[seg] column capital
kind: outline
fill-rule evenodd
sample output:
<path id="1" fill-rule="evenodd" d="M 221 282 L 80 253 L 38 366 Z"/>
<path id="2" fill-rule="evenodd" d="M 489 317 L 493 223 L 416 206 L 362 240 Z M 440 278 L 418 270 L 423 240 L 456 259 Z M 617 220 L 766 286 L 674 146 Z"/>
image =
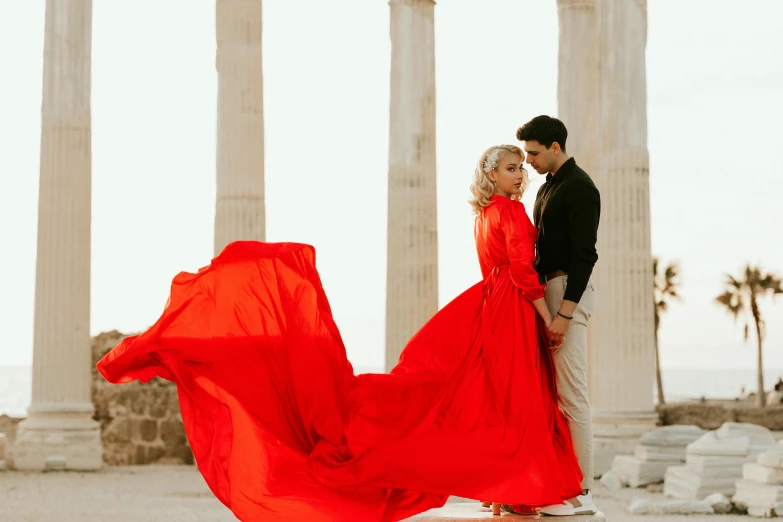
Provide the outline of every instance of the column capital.
<path id="1" fill-rule="evenodd" d="M 557 5 L 559 10 L 581 10 L 579 9 L 588 10 L 596 8 L 597 0 L 557 0 Z"/>

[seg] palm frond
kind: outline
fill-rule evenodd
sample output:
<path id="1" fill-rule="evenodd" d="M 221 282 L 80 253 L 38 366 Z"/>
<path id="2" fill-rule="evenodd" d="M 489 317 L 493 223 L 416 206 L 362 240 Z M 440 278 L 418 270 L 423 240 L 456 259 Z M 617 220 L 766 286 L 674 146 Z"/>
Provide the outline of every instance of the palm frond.
<path id="1" fill-rule="evenodd" d="M 741 314 L 743 319 L 743 336 L 745 341 L 749 341 L 751 320 L 754 322 L 760 346 L 766 335 L 766 324 L 762 317 L 758 299 L 767 294 L 774 296 L 778 294 L 783 294 L 783 280 L 775 274 L 765 272 L 757 265 L 747 264 L 743 270 L 741 278 L 736 278 L 730 274 L 726 274 L 723 293 L 714 299 L 721 305 L 734 317 L 735 325 Z M 759 368 L 761 368 L 761 360 L 759 360 Z"/>
<path id="2" fill-rule="evenodd" d="M 744 303 L 741 294 L 728 290 L 716 297 L 716 301 L 726 307 L 727 310 L 734 316 L 735 320 L 744 309 Z"/>
<path id="3" fill-rule="evenodd" d="M 764 292 L 770 291 L 773 294 L 783 293 L 783 289 L 781 286 L 781 280 L 771 274 L 768 274 L 759 280 L 758 285 Z"/>
<path id="4" fill-rule="evenodd" d="M 745 266 L 744 275 L 744 282 L 750 286 L 752 286 L 758 279 L 758 270 L 754 267 L 749 264 Z"/>
<path id="5" fill-rule="evenodd" d="M 654 256 L 653 261 L 653 286 L 656 312 L 662 312 L 668 310 L 668 300 L 681 298 L 677 292 L 680 283 L 677 279 L 679 272 L 679 264 L 675 261 L 668 263 L 662 273 L 660 271 L 660 259 Z"/>

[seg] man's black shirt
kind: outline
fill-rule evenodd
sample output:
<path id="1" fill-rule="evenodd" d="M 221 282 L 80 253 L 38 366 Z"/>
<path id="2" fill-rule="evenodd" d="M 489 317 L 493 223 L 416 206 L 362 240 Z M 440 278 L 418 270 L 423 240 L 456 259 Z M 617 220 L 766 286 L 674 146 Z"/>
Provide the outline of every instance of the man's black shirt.
<path id="1" fill-rule="evenodd" d="M 548 173 L 546 183 L 539 188 L 534 207 L 534 222 L 538 231 L 536 265 L 536 270 L 542 277 L 556 270 L 562 270 L 568 273 L 568 281 L 564 299 L 579 303 L 598 257 L 596 249 L 597 233 L 600 215 L 600 194 L 592 180 L 585 171 L 578 167 L 574 159 L 570 157 L 554 175 Z"/>

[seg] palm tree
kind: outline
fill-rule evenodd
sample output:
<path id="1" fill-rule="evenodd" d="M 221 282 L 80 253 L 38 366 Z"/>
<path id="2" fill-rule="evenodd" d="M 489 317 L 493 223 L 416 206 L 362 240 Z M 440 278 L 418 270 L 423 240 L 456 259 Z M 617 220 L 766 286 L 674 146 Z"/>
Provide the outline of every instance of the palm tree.
<path id="1" fill-rule="evenodd" d="M 678 278 L 679 266 L 675 261 L 668 264 L 662 273 L 659 272 L 659 260 L 657 257 L 653 259 L 653 265 L 655 329 L 655 363 L 658 398 L 658 404 L 665 404 L 662 382 L 659 349 L 658 334 L 661 314 L 667 310 L 670 299 L 680 299 L 677 291 L 680 284 Z"/>
<path id="2" fill-rule="evenodd" d="M 763 373 L 762 348 L 765 331 L 765 324 L 761 316 L 758 299 L 768 294 L 774 295 L 783 293 L 783 289 L 780 278 L 768 273 L 764 274 L 760 267 L 747 264 L 743 275 L 739 280 L 727 274 L 724 293 L 715 298 L 717 302 L 726 307 L 736 320 L 741 317 L 745 319 L 744 330 L 744 338 L 747 342 L 749 335 L 749 315 L 754 320 L 758 347 L 757 380 L 758 386 L 757 405 L 762 408 L 765 404 Z"/>

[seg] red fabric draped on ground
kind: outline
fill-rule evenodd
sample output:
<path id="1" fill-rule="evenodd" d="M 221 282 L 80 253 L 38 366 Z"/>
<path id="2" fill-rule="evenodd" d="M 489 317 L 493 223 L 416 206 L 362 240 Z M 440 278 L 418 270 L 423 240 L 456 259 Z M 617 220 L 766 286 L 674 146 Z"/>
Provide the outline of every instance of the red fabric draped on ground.
<path id="1" fill-rule="evenodd" d="M 199 468 L 215 495 L 243 521 L 396 521 L 444 503 L 449 494 L 514 504 L 545 505 L 579 494 L 581 477 L 564 417 L 557 407 L 551 354 L 539 340 L 536 312 L 512 281 L 509 267 L 500 267 L 446 306 L 411 339 L 391 374 L 354 375 L 315 267 L 315 251 L 311 246 L 288 243 L 235 242 L 197 274 L 181 273 L 174 278 L 169 301 L 160 319 L 143 334 L 125 339 L 99 362 L 98 369 L 108 381 L 118 383 L 162 377 L 177 383 L 184 425 Z"/>

